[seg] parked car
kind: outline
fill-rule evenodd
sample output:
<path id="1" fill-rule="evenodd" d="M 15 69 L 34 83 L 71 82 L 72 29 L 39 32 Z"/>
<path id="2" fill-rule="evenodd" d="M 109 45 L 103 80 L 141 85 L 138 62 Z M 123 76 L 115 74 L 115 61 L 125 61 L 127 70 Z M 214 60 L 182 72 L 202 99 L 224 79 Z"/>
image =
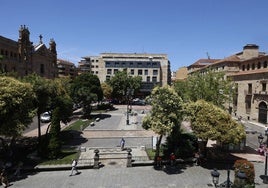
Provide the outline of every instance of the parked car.
<path id="1" fill-rule="evenodd" d="M 41 114 L 40 120 L 42 123 L 46 123 L 51 121 L 51 116 L 49 112 L 43 112 L 45 113 Z"/>
<path id="2" fill-rule="evenodd" d="M 132 100 L 132 105 L 146 105 L 145 100 L 143 99 L 136 98 Z"/>

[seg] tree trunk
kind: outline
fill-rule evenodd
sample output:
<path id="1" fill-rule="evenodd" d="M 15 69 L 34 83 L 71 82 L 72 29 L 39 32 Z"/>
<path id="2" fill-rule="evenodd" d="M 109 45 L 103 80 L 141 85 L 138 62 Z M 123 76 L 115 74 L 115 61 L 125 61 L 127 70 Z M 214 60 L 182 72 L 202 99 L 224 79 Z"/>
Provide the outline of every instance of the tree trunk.
<path id="1" fill-rule="evenodd" d="M 160 135 L 159 139 L 157 141 L 156 146 L 156 150 L 154 160 L 155 164 L 157 160 L 158 155 L 159 157 L 160 152 L 160 148 L 162 137 L 164 135 Z"/>

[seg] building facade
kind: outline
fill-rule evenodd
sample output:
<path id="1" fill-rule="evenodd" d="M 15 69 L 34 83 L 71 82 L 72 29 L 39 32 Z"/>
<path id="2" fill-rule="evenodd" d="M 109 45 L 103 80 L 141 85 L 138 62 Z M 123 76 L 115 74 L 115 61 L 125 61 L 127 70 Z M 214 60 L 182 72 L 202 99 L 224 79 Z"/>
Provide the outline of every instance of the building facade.
<path id="1" fill-rule="evenodd" d="M 57 61 L 58 72 L 58 76 L 61 77 L 68 77 L 73 78 L 77 76 L 78 74 L 77 68 L 76 67 L 74 63 L 64 60 L 60 59 L 59 59 Z"/>
<path id="2" fill-rule="evenodd" d="M 204 71 L 208 68 L 216 71 L 220 71 L 225 73 L 225 78 L 233 80 L 233 87 L 229 89 L 235 92 L 232 95 L 232 100 L 226 104 L 226 108 L 229 109 L 229 112 L 238 117 L 240 117 L 246 120 L 251 120 L 265 124 L 267 124 L 268 98 L 268 90 L 267 86 L 268 80 L 268 55 L 264 52 L 259 52 L 259 46 L 252 44 L 248 44 L 243 47 L 243 51 L 240 52 L 220 60 L 201 68 L 194 70 L 200 72 Z"/>
<path id="3" fill-rule="evenodd" d="M 84 57 L 82 61 L 80 62 L 78 67 L 80 72 L 90 72 L 98 76 L 98 77 L 102 83 L 108 80 L 113 76 L 119 71 L 127 70 L 128 74 L 131 76 L 141 76 L 142 80 L 142 84 L 140 92 L 146 95 L 150 93 L 154 86 L 158 85 L 162 86 L 167 85 L 171 83 L 171 78 L 170 63 L 166 54 L 148 54 L 140 53 L 142 54 L 134 53 L 102 53 L 98 56 L 92 56 Z"/>
<path id="4" fill-rule="evenodd" d="M 30 74 L 35 73 L 43 77 L 50 78 L 54 78 L 58 76 L 57 63 L 57 56 L 56 45 L 55 41 L 51 38 L 48 49 L 42 41 L 42 37 L 40 34 L 40 39 L 39 44 L 34 45 L 30 40 L 30 33 L 28 28 L 25 25 L 20 27 L 19 32 L 19 36 L 18 41 L 16 41 L 0 36 L 0 71 L 7 73 L 12 72 L 16 73 L 20 77 Z"/>

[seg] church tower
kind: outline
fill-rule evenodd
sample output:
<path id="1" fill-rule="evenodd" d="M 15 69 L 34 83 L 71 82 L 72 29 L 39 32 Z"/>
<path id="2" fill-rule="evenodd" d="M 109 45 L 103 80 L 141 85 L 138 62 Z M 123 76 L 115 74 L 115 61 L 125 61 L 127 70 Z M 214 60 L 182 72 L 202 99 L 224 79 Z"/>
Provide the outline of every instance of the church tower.
<path id="1" fill-rule="evenodd" d="M 19 37 L 18 41 L 19 49 L 19 54 L 21 58 L 21 60 L 26 61 L 28 61 L 33 49 L 32 42 L 30 42 L 30 33 L 27 27 L 24 25 L 23 27 L 22 25 L 19 31 Z"/>

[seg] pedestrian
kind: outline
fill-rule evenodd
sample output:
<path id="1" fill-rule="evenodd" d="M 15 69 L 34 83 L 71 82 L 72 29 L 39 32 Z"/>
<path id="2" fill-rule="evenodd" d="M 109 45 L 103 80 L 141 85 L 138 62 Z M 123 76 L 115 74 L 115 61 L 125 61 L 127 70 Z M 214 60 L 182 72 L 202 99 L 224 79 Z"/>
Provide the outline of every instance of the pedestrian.
<path id="1" fill-rule="evenodd" d="M 159 156 L 157 158 L 157 167 L 162 167 L 162 158 L 163 157 Z"/>
<path id="2" fill-rule="evenodd" d="M 1 176 L 1 182 L 4 187 L 5 188 L 9 186 L 9 184 L 7 174 L 5 169 L 4 168 L 1 172 L 0 178 Z"/>
<path id="3" fill-rule="evenodd" d="M 200 156 L 199 152 L 196 152 L 195 155 L 195 161 L 196 159 L 195 163 L 196 161 L 196 166 L 200 165 Z"/>
<path id="4" fill-rule="evenodd" d="M 122 151 L 124 150 L 125 140 L 123 137 L 120 142 L 120 146 Z"/>
<path id="5" fill-rule="evenodd" d="M 170 156 L 170 162 L 171 166 L 174 166 L 176 158 L 176 157 L 174 153 L 171 153 Z"/>
<path id="6" fill-rule="evenodd" d="M 70 176 L 74 175 L 73 174 L 73 170 L 74 172 L 75 170 L 77 175 L 79 173 L 77 169 L 77 160 L 73 159 L 72 162 L 72 167 Z"/>

